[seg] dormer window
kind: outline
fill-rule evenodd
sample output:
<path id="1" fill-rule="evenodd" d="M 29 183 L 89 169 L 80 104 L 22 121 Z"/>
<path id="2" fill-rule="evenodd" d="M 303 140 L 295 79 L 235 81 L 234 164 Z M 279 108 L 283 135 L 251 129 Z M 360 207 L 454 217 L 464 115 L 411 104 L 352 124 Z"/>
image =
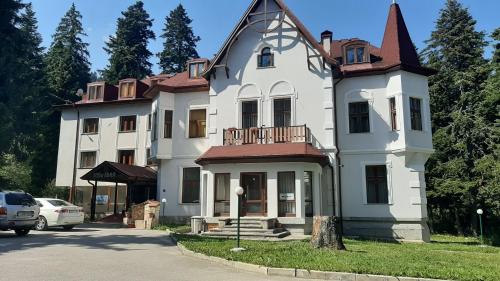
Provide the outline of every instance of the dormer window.
<path id="1" fill-rule="evenodd" d="M 103 85 L 99 84 L 100 85 L 89 85 L 88 88 L 88 100 L 102 100 L 103 96 L 103 92 L 104 88 Z"/>
<path id="2" fill-rule="evenodd" d="M 271 51 L 271 48 L 267 47 L 266 47 L 262 49 L 260 54 L 258 56 L 258 67 L 261 68 L 273 67 L 274 65 L 274 55 Z"/>
<path id="3" fill-rule="evenodd" d="M 346 59 L 345 57 L 346 64 L 350 64 L 361 63 L 367 62 L 366 55 L 366 47 L 364 46 L 349 46 L 347 47 L 346 48 Z"/>
<path id="4" fill-rule="evenodd" d="M 120 82 L 120 91 L 119 96 L 121 99 L 124 98 L 134 98 L 135 96 L 135 82 L 133 81 L 123 81 L 125 82 Z"/>
<path id="5" fill-rule="evenodd" d="M 190 79 L 194 79 L 201 78 L 201 74 L 202 74 L 205 68 L 205 62 L 191 62 L 193 63 L 189 63 L 189 77 Z"/>

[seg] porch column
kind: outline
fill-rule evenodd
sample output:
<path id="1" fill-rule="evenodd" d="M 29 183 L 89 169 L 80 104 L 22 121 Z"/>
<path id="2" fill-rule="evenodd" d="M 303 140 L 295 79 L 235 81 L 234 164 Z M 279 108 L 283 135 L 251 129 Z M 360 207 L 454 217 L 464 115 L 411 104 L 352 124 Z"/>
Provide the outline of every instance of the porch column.
<path id="1" fill-rule="evenodd" d="M 240 174 L 238 173 L 231 173 L 230 178 L 230 218 L 237 218 L 238 212 L 238 197 L 235 193 L 235 188 L 237 188 L 240 184 Z"/>
<path id="2" fill-rule="evenodd" d="M 296 197 L 297 197 L 295 201 L 296 203 L 296 217 L 299 218 L 305 218 L 305 207 L 304 200 L 305 196 L 304 181 L 304 169 L 305 168 L 301 167 L 295 170 L 296 178 L 295 177 L 296 191 Z"/>
<path id="3" fill-rule="evenodd" d="M 277 172 L 276 170 L 272 170 L 267 173 L 267 217 L 272 218 L 277 218 L 278 216 L 278 191 L 277 176 Z"/>

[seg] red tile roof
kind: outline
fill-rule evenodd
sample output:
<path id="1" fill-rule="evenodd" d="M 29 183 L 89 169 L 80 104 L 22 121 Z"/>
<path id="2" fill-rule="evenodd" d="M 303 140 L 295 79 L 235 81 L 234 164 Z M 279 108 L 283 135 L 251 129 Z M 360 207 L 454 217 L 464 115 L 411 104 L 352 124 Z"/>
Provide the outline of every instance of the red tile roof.
<path id="1" fill-rule="evenodd" d="M 213 146 L 197 159 L 195 162 L 201 165 L 223 163 L 249 163 L 272 162 L 311 162 L 318 163 L 325 166 L 328 162 L 327 156 L 321 153 L 318 149 L 307 143 L 280 143 L 278 144 L 253 144 L 229 146 Z"/>

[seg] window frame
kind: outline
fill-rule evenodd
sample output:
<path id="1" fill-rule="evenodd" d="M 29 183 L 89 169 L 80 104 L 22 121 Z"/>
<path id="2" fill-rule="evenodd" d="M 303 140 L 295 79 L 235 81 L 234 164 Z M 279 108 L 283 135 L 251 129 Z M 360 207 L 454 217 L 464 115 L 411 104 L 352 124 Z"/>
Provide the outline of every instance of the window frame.
<path id="1" fill-rule="evenodd" d="M 392 174 L 392 161 L 363 161 L 360 166 L 361 170 L 361 175 L 362 175 L 361 179 L 362 183 L 363 198 L 362 200 L 364 205 L 378 206 L 376 205 L 382 206 L 393 205 L 393 197 Z M 386 174 L 387 192 L 388 198 L 387 203 L 368 203 L 368 187 L 366 179 L 366 166 L 385 166 L 386 170 Z"/>
<path id="2" fill-rule="evenodd" d="M 348 134 L 367 134 L 372 133 L 371 116 L 371 104 L 369 100 L 358 100 L 354 101 L 348 101 L 347 104 L 347 130 Z M 366 115 L 368 118 L 368 131 L 352 131 L 351 128 L 351 117 L 352 119 L 351 112 L 351 104 L 360 104 L 362 103 L 366 103 L 367 107 Z M 365 113 L 356 113 L 354 117 L 357 118 L 361 118 L 363 117 Z"/>
<path id="3" fill-rule="evenodd" d="M 187 121 L 186 138 L 191 139 L 200 139 L 207 138 L 208 136 L 208 106 L 190 106 L 187 111 Z M 195 111 L 198 110 L 204 110 L 205 112 L 205 129 L 204 136 L 200 136 L 192 137 L 190 132 L 191 124 L 191 111 Z"/>
<path id="4" fill-rule="evenodd" d="M 136 156 L 136 150 L 132 148 L 129 149 L 125 148 L 119 148 L 121 149 L 117 149 L 117 161 L 115 162 L 127 165 L 136 165 L 137 161 Z M 132 155 L 133 159 L 132 164 L 128 163 L 122 163 L 121 160 L 121 153 L 126 151 L 128 152 L 132 152 Z"/>
<path id="5" fill-rule="evenodd" d="M 92 117 L 88 118 L 83 118 L 82 130 L 81 134 L 84 135 L 94 135 L 99 134 L 100 120 L 100 118 L 96 117 Z M 97 120 L 95 131 L 86 131 L 86 124 L 87 120 Z"/>
<path id="6" fill-rule="evenodd" d="M 410 115 L 410 127 L 412 131 L 420 131 L 420 132 L 424 131 L 423 116 L 423 110 L 422 108 L 424 103 L 422 98 L 410 96 L 408 100 L 409 111 Z M 412 105 L 412 100 L 418 101 L 418 111 L 413 108 Z M 415 115 L 418 115 L 419 120 L 418 125 L 417 127 L 414 127 L 415 123 L 414 119 Z"/>
<path id="7" fill-rule="evenodd" d="M 289 114 L 289 125 L 279 126 L 280 127 L 288 127 L 293 126 L 294 122 L 293 121 L 293 104 L 291 95 L 286 97 L 277 97 L 272 99 L 272 121 L 273 127 L 278 127 L 277 124 L 276 123 L 276 115 L 278 114 L 276 110 L 276 102 L 278 101 L 289 100 L 290 106 L 288 114 Z M 281 111 L 282 114 L 287 111 L 282 110 L 284 111 Z M 284 120 L 286 119 L 284 118 L 283 118 Z"/>
<path id="8" fill-rule="evenodd" d="M 92 169 L 96 167 L 97 165 L 98 154 L 97 151 L 93 150 L 81 150 L 79 154 L 79 166 L 78 164 L 79 169 Z M 83 166 L 83 154 L 85 153 L 93 153 L 94 155 L 94 163 L 91 167 L 90 164 L 88 167 L 87 165 Z"/>
<path id="9" fill-rule="evenodd" d="M 121 133 L 125 133 L 136 132 L 137 130 L 137 119 L 138 121 L 137 115 L 122 115 L 124 116 L 119 116 L 118 128 L 118 132 Z M 126 130 L 122 130 L 122 119 L 124 118 L 128 118 L 130 117 L 134 117 L 135 119 L 133 125 L 134 129 L 132 130 L 130 129 Z"/>
<path id="10" fill-rule="evenodd" d="M 201 168 L 198 166 L 186 166 L 184 167 L 179 167 L 180 171 L 180 182 L 179 187 L 180 185 L 179 200 L 179 204 L 184 205 L 197 205 L 201 204 L 201 188 L 202 182 L 201 184 L 202 179 Z M 187 169 L 198 169 L 199 173 L 199 177 L 198 196 L 198 202 L 184 202 L 184 193 L 185 181 L 184 177 L 186 168 Z"/>
<path id="11" fill-rule="evenodd" d="M 260 51 L 257 56 L 257 68 L 260 69 L 272 68 L 276 66 L 275 65 L 274 53 L 272 52 L 272 48 L 269 46 L 264 46 Z M 264 65 L 263 62 L 263 57 L 269 57 L 269 65 Z M 269 50 L 270 51 L 265 53 L 263 52 L 267 50 Z"/>
<path id="12" fill-rule="evenodd" d="M 277 185 L 278 201 L 278 217 L 295 217 L 297 216 L 297 212 L 300 212 L 300 210 L 297 210 L 297 188 L 296 181 L 297 179 L 295 171 L 278 171 L 276 181 Z M 293 181 L 294 187 L 293 185 L 294 193 L 293 191 L 294 196 L 294 200 L 281 200 L 280 197 L 280 184 L 279 182 L 280 178 L 280 174 L 292 174 L 293 176 Z M 295 213 L 283 213 L 280 211 L 280 207 L 281 203 L 291 203 L 294 207 Z"/>
<path id="13" fill-rule="evenodd" d="M 392 132 L 393 131 L 399 131 L 398 113 L 398 109 L 396 96 L 393 96 L 388 98 L 389 109 L 390 123 Z"/>
<path id="14" fill-rule="evenodd" d="M 164 115 L 163 132 L 163 138 L 168 139 L 172 139 L 173 131 L 173 114 L 174 114 L 173 110 L 165 110 L 163 111 Z M 167 117 L 170 116 L 170 120 L 169 127 L 167 127 L 168 123 L 167 122 Z M 168 131 L 166 130 L 169 129 Z"/>

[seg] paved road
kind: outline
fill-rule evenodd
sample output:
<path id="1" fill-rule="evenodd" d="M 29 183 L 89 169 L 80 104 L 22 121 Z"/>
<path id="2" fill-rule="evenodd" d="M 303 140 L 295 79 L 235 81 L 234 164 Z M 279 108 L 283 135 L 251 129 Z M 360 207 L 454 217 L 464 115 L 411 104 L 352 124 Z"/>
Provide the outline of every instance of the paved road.
<path id="1" fill-rule="evenodd" d="M 182 255 L 178 248 L 161 232 L 130 229 L 110 229 L 86 227 L 81 227 L 68 232 L 56 229 L 43 232 L 32 232 L 26 237 L 17 237 L 11 232 L 0 232 L 0 280 L 45 280 L 104 280 L 108 281 L 137 280 L 215 280 L 219 281 L 224 280 L 290 280 L 290 278 L 284 278 L 270 277 L 256 273 L 242 271 L 222 265 Z"/>

